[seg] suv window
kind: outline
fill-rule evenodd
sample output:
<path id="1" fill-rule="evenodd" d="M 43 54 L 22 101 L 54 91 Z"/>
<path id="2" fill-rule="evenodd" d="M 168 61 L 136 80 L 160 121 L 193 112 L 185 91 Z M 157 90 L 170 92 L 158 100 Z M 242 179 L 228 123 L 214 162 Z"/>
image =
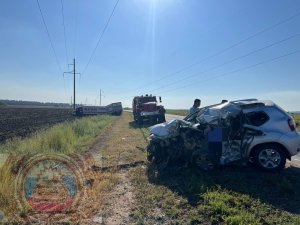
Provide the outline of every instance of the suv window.
<path id="1" fill-rule="evenodd" d="M 269 116 L 264 112 L 263 111 L 259 111 L 257 112 L 251 112 L 246 114 L 245 117 L 246 115 L 246 119 L 248 123 L 249 124 L 255 126 L 260 126 L 267 122 L 269 120 Z"/>

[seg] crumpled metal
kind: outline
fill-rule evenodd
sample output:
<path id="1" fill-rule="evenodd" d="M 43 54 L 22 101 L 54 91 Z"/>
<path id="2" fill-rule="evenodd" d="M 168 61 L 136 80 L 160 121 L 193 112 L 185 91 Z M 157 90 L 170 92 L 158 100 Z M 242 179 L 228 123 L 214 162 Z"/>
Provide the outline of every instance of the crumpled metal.
<path id="1" fill-rule="evenodd" d="M 192 127 L 194 125 L 191 123 L 183 120 L 175 119 L 177 120 L 173 120 L 167 123 L 164 123 L 155 125 L 148 128 L 152 134 L 153 134 L 157 137 L 162 139 L 171 138 L 175 137 L 179 135 L 179 128 L 182 126 Z"/>

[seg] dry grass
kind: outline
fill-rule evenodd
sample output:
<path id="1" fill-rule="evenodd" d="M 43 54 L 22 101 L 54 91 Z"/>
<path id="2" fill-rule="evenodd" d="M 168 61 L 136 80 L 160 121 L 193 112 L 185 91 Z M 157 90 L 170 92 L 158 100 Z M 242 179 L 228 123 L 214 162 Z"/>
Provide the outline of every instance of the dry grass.
<path id="1" fill-rule="evenodd" d="M 98 116 L 94 117 L 89 117 L 56 125 L 48 129 L 35 134 L 32 137 L 24 139 L 16 139 L 0 146 L 0 152 L 10 154 L 2 166 L 0 164 L 0 202 L 1 210 L 10 218 L 19 218 L 19 210 L 16 203 L 14 193 L 14 182 L 17 174 L 22 165 L 31 157 L 39 153 L 62 153 L 71 156 L 76 153 L 84 153 L 88 148 L 96 137 L 98 135 L 106 128 L 112 125 L 116 118 L 117 117 L 105 116 Z M 103 189 L 103 187 L 99 185 L 99 189 Z M 92 173 L 91 175 L 85 174 L 93 177 Z"/>
<path id="2" fill-rule="evenodd" d="M 117 126 L 111 131 L 111 137 L 106 146 L 102 151 L 103 162 L 103 166 L 109 166 L 130 163 L 138 161 L 142 161 L 146 159 L 146 151 L 147 141 L 146 139 L 149 134 L 148 130 L 145 127 L 139 128 L 133 121 L 131 114 L 125 112 L 122 116 L 118 122 Z"/>

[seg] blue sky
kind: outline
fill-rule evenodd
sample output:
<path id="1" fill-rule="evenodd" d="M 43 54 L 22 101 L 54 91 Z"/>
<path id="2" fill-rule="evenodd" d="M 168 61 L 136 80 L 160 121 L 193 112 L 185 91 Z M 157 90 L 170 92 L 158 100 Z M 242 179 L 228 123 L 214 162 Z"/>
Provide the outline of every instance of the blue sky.
<path id="1" fill-rule="evenodd" d="M 105 104 L 115 101 L 122 101 L 124 106 L 130 106 L 133 96 L 147 93 L 162 95 L 163 103 L 167 108 L 190 108 L 194 98 L 201 98 L 203 105 L 213 104 L 224 99 L 234 100 L 245 98 L 271 99 L 287 110 L 300 110 L 300 52 L 254 67 L 250 66 L 300 50 L 300 15 L 253 37 L 222 53 L 221 51 L 251 36 L 300 12 L 300 1 L 296 0 L 223 0 L 120 0 L 115 12 L 91 62 L 82 76 L 77 78 L 77 103 L 99 104 L 99 90 L 102 89 L 105 97 L 101 100 Z M 78 72 L 82 72 L 86 66 L 103 28 L 115 4 L 116 0 L 63 0 L 68 59 L 66 53 L 60 0 L 39 0 L 57 55 L 61 70 L 57 64 L 38 8 L 36 0 L 1 0 L 0 8 L 0 99 L 15 99 L 60 102 L 70 102 L 72 94 L 72 76 L 66 75 L 64 79 L 61 72 L 68 71 L 67 63 L 72 63 L 72 59 L 76 58 Z M 279 43 L 247 56 L 247 54 L 278 42 Z M 187 68 L 191 64 L 195 65 Z"/>

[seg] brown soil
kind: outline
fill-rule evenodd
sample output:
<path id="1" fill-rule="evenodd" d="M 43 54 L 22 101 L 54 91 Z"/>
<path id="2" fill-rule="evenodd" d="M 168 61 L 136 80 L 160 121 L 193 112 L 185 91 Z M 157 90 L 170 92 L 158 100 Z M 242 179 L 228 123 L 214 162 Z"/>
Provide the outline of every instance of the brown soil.
<path id="1" fill-rule="evenodd" d="M 57 123 L 60 123 L 68 120 L 72 120 L 75 118 L 72 114 L 72 109 L 50 108 L 4 108 L 0 107 L 0 143 L 15 137 L 19 137 L 23 138 L 37 131 L 42 128 L 46 128 Z"/>

